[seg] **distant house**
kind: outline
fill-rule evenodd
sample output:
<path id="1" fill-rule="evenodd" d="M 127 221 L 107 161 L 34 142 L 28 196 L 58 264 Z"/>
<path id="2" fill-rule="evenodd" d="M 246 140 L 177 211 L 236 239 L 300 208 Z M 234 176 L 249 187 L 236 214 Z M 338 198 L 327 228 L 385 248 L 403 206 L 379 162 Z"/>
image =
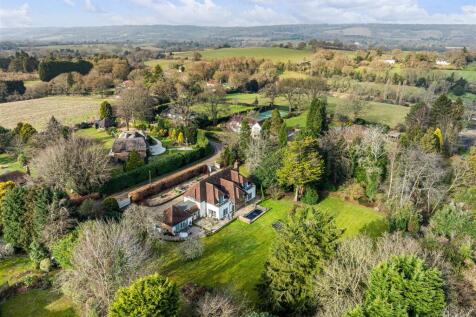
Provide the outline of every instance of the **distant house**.
<path id="1" fill-rule="evenodd" d="M 142 132 L 136 131 L 127 131 L 121 133 L 118 138 L 114 142 L 112 148 L 109 155 L 115 159 L 121 161 L 126 161 L 130 152 L 134 151 L 138 153 L 141 158 L 145 158 L 149 147 L 145 136 Z"/>
<path id="2" fill-rule="evenodd" d="M 192 221 L 197 219 L 199 210 L 195 203 L 189 202 L 184 202 L 173 206 L 165 210 L 163 217 L 160 224 L 161 229 L 166 231 L 174 235 L 178 233 L 187 229 L 192 226 Z"/>
<path id="3" fill-rule="evenodd" d="M 227 168 L 202 180 L 187 190 L 184 196 L 184 201 L 194 203 L 199 211 L 199 217 L 209 217 L 217 219 L 231 219 L 235 211 L 240 209 L 248 202 L 252 200 L 256 197 L 256 186 L 236 170 L 231 168 Z"/>
<path id="4" fill-rule="evenodd" d="M 236 115 L 226 124 L 227 128 L 232 131 L 238 134 L 241 130 L 241 122 L 246 119 L 248 122 L 250 126 L 251 130 L 251 135 L 254 139 L 255 138 L 259 136 L 262 130 L 262 127 L 260 123 L 257 119 L 251 118 L 246 118 L 242 115 Z"/>
<path id="5" fill-rule="evenodd" d="M 397 62 L 396 61 L 395 59 L 387 59 L 383 61 L 383 62 L 387 64 L 393 65 Z"/>
<path id="6" fill-rule="evenodd" d="M 436 64 L 440 66 L 448 66 L 452 64 L 445 60 L 436 60 Z"/>

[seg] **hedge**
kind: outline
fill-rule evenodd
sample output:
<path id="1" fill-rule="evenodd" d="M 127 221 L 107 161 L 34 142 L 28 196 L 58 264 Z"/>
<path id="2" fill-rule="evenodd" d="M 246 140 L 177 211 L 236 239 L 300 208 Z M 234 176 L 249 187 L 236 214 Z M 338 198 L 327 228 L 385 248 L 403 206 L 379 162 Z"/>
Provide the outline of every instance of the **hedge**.
<path id="1" fill-rule="evenodd" d="M 213 152 L 213 148 L 209 142 L 204 147 L 200 147 L 189 151 L 185 151 L 171 154 L 171 155 L 156 159 L 148 164 L 128 172 L 119 175 L 112 178 L 103 185 L 100 191 L 102 194 L 107 195 L 114 193 L 148 180 L 150 175 L 151 179 L 177 170 L 182 167 L 209 155 Z"/>
<path id="2" fill-rule="evenodd" d="M 150 184 L 145 185 L 129 193 L 130 198 L 133 203 L 137 203 L 151 196 L 156 195 L 163 191 L 171 188 L 178 185 L 199 175 L 205 174 L 208 170 L 208 165 L 202 164 L 192 169 L 188 169 L 182 172 L 159 180 Z"/>
<path id="3" fill-rule="evenodd" d="M 22 95 L 25 93 L 26 89 L 22 80 L 7 80 L 5 81 L 0 81 L 0 82 L 4 83 L 6 87 L 6 91 L 7 95 L 8 95 L 12 94 L 16 92 L 21 95 Z"/>
<path id="4" fill-rule="evenodd" d="M 93 64 L 89 62 L 84 60 L 80 60 L 76 62 L 70 61 L 62 61 L 51 60 L 47 61 L 43 61 L 39 64 L 38 71 L 39 77 L 41 81 L 47 82 L 59 75 L 63 73 L 76 72 L 80 73 L 81 75 L 85 75 L 89 73 L 93 66 Z"/>

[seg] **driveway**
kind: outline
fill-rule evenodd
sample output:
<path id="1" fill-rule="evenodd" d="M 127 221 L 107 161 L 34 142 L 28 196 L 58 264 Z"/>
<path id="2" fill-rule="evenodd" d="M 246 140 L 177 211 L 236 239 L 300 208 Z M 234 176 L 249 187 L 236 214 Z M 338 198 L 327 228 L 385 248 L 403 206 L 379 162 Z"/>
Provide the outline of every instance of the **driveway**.
<path id="1" fill-rule="evenodd" d="M 166 174 L 160 176 L 152 179 L 152 183 L 153 182 L 157 181 L 165 177 L 171 176 L 187 170 L 191 170 L 200 165 L 205 164 L 212 164 L 219 159 L 223 146 L 221 143 L 213 141 L 209 141 L 214 150 L 214 154 L 202 160 L 194 162 L 192 165 L 188 165 L 176 171 Z M 129 192 L 133 191 L 149 183 L 148 181 L 144 182 L 112 195 L 110 195 L 118 200 L 123 200 L 128 198 Z"/>

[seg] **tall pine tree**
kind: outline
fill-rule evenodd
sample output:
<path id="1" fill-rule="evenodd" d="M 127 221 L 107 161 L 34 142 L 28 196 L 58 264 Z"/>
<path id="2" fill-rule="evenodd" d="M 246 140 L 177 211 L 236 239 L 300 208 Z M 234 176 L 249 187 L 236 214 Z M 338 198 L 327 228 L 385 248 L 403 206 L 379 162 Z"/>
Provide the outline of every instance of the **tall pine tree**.
<path id="1" fill-rule="evenodd" d="M 327 100 L 323 98 L 317 98 L 312 101 L 310 106 L 309 111 L 307 118 L 306 125 L 307 132 L 312 136 L 317 137 L 324 132 L 328 130 L 327 119 Z"/>
<path id="2" fill-rule="evenodd" d="M 265 266 L 265 270 L 257 287 L 265 308 L 277 314 L 287 316 L 300 316 L 312 314 L 316 308 L 313 293 L 313 286 L 316 275 L 320 273 L 325 262 L 335 254 L 343 230 L 337 228 L 333 217 L 312 208 L 298 209 L 294 214 L 290 215 L 287 220 L 278 231 L 273 243 L 272 251 Z"/>

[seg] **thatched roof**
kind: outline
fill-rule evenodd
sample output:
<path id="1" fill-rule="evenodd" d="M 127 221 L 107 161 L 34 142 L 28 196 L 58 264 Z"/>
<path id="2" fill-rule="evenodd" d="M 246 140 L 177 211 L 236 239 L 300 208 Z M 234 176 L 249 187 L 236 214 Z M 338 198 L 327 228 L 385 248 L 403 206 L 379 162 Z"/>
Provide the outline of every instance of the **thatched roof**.
<path id="1" fill-rule="evenodd" d="M 147 149 L 147 144 L 145 138 L 145 136 L 138 132 L 123 132 L 114 142 L 112 148 L 112 153 L 129 152 L 135 151 L 138 152 L 145 152 Z"/>

